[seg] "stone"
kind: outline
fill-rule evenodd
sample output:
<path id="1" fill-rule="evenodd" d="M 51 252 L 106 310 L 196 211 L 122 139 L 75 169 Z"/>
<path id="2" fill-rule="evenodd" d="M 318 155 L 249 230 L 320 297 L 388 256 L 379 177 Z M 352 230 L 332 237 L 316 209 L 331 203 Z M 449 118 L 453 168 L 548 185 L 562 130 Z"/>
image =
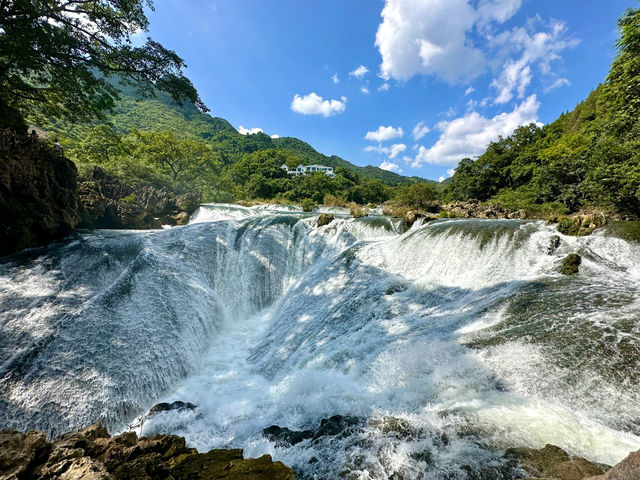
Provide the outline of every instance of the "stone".
<path id="1" fill-rule="evenodd" d="M 561 244 L 561 240 L 559 236 L 558 235 L 554 235 L 550 238 L 549 245 L 547 251 L 548 255 L 553 255 Z"/>
<path id="2" fill-rule="evenodd" d="M 43 462 L 47 458 L 52 447 L 42 432 L 29 432 L 25 433 L 14 431 L 4 430 L 0 432 L 0 479 L 15 479 L 28 478 L 28 473 L 32 465 Z"/>
<path id="3" fill-rule="evenodd" d="M 318 219 L 317 224 L 317 228 L 327 225 L 331 223 L 335 218 L 333 214 L 321 214 Z"/>
<path id="4" fill-rule="evenodd" d="M 589 461 L 581 457 L 571 457 L 565 451 L 554 445 L 547 444 L 544 448 L 540 449 L 524 448 L 512 448 L 507 450 L 504 457 L 509 460 L 513 460 L 519 463 L 520 467 L 532 477 L 540 479 L 545 478 L 561 480 L 581 480 L 584 478 L 604 473 L 610 468 L 609 466 Z"/>
<path id="5" fill-rule="evenodd" d="M 310 439 L 314 437 L 314 432 L 310 430 L 298 431 L 294 431 L 287 428 L 280 427 L 276 425 L 271 426 L 263 429 L 263 435 L 270 440 L 274 442 L 279 446 L 288 446 L 295 445 L 307 439 Z"/>
<path id="6" fill-rule="evenodd" d="M 198 407 L 192 403 L 180 401 L 175 401 L 171 403 L 162 402 L 157 404 L 151 408 L 149 412 L 149 416 L 162 412 L 174 410 L 193 410 Z"/>
<path id="7" fill-rule="evenodd" d="M 314 441 L 323 436 L 334 436 L 342 434 L 360 424 L 361 420 L 357 417 L 349 416 L 335 415 L 327 419 L 322 419 L 319 429 L 316 432 L 313 438 Z"/>
<path id="8" fill-rule="evenodd" d="M 559 271 L 565 275 L 573 275 L 578 273 L 582 260 L 581 256 L 577 254 L 569 254 L 563 261 Z"/>
<path id="9" fill-rule="evenodd" d="M 609 470 L 605 474 L 591 477 L 587 480 L 640 480 L 640 450 L 632 452 L 624 459 Z"/>

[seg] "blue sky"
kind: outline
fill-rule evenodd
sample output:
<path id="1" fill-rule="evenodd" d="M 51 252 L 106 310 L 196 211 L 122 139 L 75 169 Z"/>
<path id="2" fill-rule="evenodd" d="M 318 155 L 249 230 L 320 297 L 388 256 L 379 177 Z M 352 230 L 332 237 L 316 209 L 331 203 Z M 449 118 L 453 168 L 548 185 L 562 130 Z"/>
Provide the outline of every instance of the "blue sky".
<path id="1" fill-rule="evenodd" d="M 615 52 L 616 20 L 626 8 L 639 6 L 632 0 L 327 0 L 156 0 L 149 35 L 169 48 L 176 50 L 188 63 L 188 73 L 213 115 L 225 118 L 237 128 L 260 129 L 270 135 L 299 137 L 324 154 L 339 156 L 359 165 L 374 165 L 402 173 L 436 180 L 450 175 L 460 158 L 481 154 L 487 143 L 523 123 L 550 122 L 585 98 L 592 89 L 605 78 Z"/>

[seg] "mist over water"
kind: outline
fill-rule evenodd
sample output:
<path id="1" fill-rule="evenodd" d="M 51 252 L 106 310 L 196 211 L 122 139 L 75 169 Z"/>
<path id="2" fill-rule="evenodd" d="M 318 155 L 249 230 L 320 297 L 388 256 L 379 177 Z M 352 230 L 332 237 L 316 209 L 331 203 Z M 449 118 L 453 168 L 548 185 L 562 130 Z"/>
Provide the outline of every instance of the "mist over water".
<path id="1" fill-rule="evenodd" d="M 640 445 L 640 243 L 602 231 L 585 238 L 564 237 L 556 253 L 546 254 L 554 228 L 541 222 L 506 220 L 441 220 L 402 233 L 397 222 L 382 216 L 353 219 L 336 210 L 336 221 L 316 229 L 317 217 L 286 206 L 252 207 L 212 205 L 201 207 L 188 226 L 148 232 L 98 231 L 79 233 L 48 248 L 28 251 L 0 261 L 0 427 L 43 429 L 53 435 L 100 420 L 113 432 L 126 429 L 158 402 L 180 400 L 198 404 L 198 409 L 158 414 L 137 427 L 142 434 L 171 433 L 185 436 L 189 444 L 200 449 L 242 447 L 247 457 L 268 453 L 294 467 L 299 477 L 399 478 L 467 478 L 460 465 L 476 469 L 499 464 L 503 449 L 515 446 L 541 447 L 548 442 L 589 459 L 613 464 Z M 346 435 L 307 440 L 294 446 L 277 445 L 262 436 L 262 429 L 273 424 L 297 430 L 316 429 L 322 419 L 338 414 L 358 417 L 361 424 Z M 580 274 L 572 278 L 555 273 L 562 259 L 571 252 L 583 256 Z"/>

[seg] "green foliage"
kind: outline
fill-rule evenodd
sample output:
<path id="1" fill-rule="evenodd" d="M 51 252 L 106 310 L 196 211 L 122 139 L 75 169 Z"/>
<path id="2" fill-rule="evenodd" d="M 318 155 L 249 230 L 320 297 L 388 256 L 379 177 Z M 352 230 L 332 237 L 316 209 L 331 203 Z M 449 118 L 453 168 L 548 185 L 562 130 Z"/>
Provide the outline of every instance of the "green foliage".
<path id="1" fill-rule="evenodd" d="M 301 203 L 304 212 L 311 212 L 315 208 L 316 204 L 313 200 L 309 198 L 304 198 Z"/>
<path id="2" fill-rule="evenodd" d="M 122 200 L 126 203 L 130 204 L 131 205 L 136 203 L 137 198 L 135 193 L 131 193 L 131 194 L 123 198 Z"/>
<path id="3" fill-rule="evenodd" d="M 116 106 L 119 88 L 107 78 L 117 74 L 121 83 L 135 87 L 139 97 L 152 97 L 159 91 L 167 92 L 175 102 L 189 101 L 202 110 L 206 110 L 191 82 L 182 73 L 185 63 L 176 53 L 149 39 L 141 46 L 134 46 L 130 38 L 138 30 L 147 31 L 148 23 L 144 10 L 145 5 L 152 8 L 151 0 L 70 0 L 62 2 L 55 0 L 13 0 L 0 2 L 0 112 L 17 111 L 26 117 L 37 113 L 72 120 L 84 120 L 102 116 L 105 111 L 112 111 Z"/>
<path id="4" fill-rule="evenodd" d="M 476 199 L 483 201 L 491 200 L 511 209 L 525 209 L 527 213 L 562 214 L 595 205 L 630 216 L 640 216 L 640 118 L 640 9 L 629 9 L 618 22 L 620 37 L 617 43 L 618 52 L 605 83 L 593 91 L 589 97 L 571 112 L 563 115 L 553 123 L 540 128 L 534 125 L 517 128 L 511 136 L 489 144 L 486 152 L 476 160 L 465 159 L 460 162 L 453 177 L 444 190 L 443 195 L 446 200 L 453 201 Z"/>

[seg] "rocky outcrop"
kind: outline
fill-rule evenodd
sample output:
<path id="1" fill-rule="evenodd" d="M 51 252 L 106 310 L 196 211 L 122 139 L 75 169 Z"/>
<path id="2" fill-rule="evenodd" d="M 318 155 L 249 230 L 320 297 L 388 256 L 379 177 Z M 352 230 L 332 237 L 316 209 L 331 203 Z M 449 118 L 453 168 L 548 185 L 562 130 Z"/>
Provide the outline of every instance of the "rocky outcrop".
<path id="1" fill-rule="evenodd" d="M 565 275 L 573 275 L 577 273 L 581 264 L 582 260 L 581 256 L 577 254 L 569 254 L 563 261 L 559 271 Z"/>
<path id="2" fill-rule="evenodd" d="M 0 131 L 0 230 L 2 234 L 0 241 L 0 256 L 33 246 L 45 244 L 70 232 L 78 222 L 76 191 L 77 170 L 73 162 L 62 156 L 60 152 L 55 152 L 36 138 L 5 129 Z"/>
<path id="3" fill-rule="evenodd" d="M 0 480 L 30 479 L 35 480 L 70 479 L 97 480 L 195 480 L 235 479 L 254 480 L 294 480 L 294 474 L 291 469 L 280 462 L 273 462 L 269 454 L 256 459 L 244 459 L 242 450 L 212 450 L 206 453 L 199 453 L 194 449 L 186 447 L 184 438 L 171 435 L 162 435 L 138 438 L 134 432 L 127 432 L 112 438 L 101 424 L 95 424 L 80 431 L 64 435 L 52 442 L 47 441 L 43 433 L 35 432 L 0 431 Z"/>
<path id="4" fill-rule="evenodd" d="M 528 474 L 527 477 L 539 479 L 574 480 L 580 480 L 605 473 L 610 467 L 607 465 L 591 462 L 581 457 L 570 456 L 565 451 L 554 445 L 546 445 L 543 449 L 520 448 L 513 448 L 506 451 L 505 458 L 518 464 L 520 468 Z"/>
<path id="5" fill-rule="evenodd" d="M 503 208 L 499 203 L 491 204 L 482 203 L 477 200 L 469 200 L 465 202 L 457 202 L 441 206 L 442 210 L 456 217 L 463 218 L 478 218 L 501 219 L 527 219 L 527 213 L 523 210 L 514 211 Z"/>
<path id="6" fill-rule="evenodd" d="M 638 451 L 630 453 L 627 457 L 605 473 L 606 474 L 592 477 L 588 480 L 640 480 L 640 449 Z"/>
<path id="7" fill-rule="evenodd" d="M 595 229 L 606 225 L 607 219 L 604 214 L 600 213 L 596 214 L 577 214 L 567 217 L 560 218 L 558 221 L 558 231 L 566 235 L 577 236 L 583 236 L 590 235 Z"/>
<path id="8" fill-rule="evenodd" d="M 194 410 L 198 407 L 196 405 L 190 402 L 176 401 L 170 403 L 163 402 L 155 405 L 149 410 L 148 417 L 162 412 L 171 411 L 190 410 Z"/>
<path id="9" fill-rule="evenodd" d="M 268 427 L 263 430 L 263 435 L 270 440 L 280 446 L 284 445 L 289 446 L 294 445 L 308 439 L 315 441 L 326 436 L 343 436 L 352 433 L 362 427 L 364 420 L 358 417 L 350 416 L 335 415 L 322 420 L 317 430 L 309 430 L 297 431 L 275 425 Z"/>
<path id="10" fill-rule="evenodd" d="M 81 221 L 79 226 L 85 228 L 112 228 L 119 229 L 123 228 L 138 229 L 159 228 L 163 225 L 183 225 L 188 222 L 189 216 L 199 205 L 201 198 L 199 193 L 188 193 L 176 195 L 164 188 L 158 189 L 152 186 L 146 186 L 134 188 L 123 183 L 116 178 L 107 174 L 99 167 L 95 166 L 90 178 L 81 178 L 78 187 L 78 192 L 80 203 L 79 210 Z"/>
<path id="11" fill-rule="evenodd" d="M 333 214 L 321 214 L 318 219 L 317 224 L 317 228 L 327 225 L 331 223 L 335 218 Z"/>

